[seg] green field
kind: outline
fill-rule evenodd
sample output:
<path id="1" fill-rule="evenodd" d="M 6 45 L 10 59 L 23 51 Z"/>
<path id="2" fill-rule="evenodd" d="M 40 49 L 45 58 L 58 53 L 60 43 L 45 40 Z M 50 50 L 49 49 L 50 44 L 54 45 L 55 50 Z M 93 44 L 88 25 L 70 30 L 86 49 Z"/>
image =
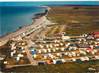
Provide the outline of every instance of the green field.
<path id="1" fill-rule="evenodd" d="M 87 33 L 95 31 L 99 31 L 99 6 L 52 6 L 50 12 L 49 10 L 48 18 L 52 21 L 58 23 L 60 25 L 67 25 L 68 27 L 69 28 L 65 29 L 65 32 L 69 34 L 78 34 Z"/>
<path id="2" fill-rule="evenodd" d="M 87 73 L 88 72 L 88 68 L 91 67 L 95 68 L 99 68 L 99 59 L 98 61 L 94 61 L 79 63 L 67 63 L 63 64 L 51 65 L 45 65 L 37 66 L 33 66 L 19 67 L 13 68 L 10 70 L 6 70 L 6 72 L 23 72 L 28 73 L 26 72 L 33 73 Z M 94 73 L 93 71 L 92 73 Z M 99 69 L 98 70 L 99 72 Z"/>

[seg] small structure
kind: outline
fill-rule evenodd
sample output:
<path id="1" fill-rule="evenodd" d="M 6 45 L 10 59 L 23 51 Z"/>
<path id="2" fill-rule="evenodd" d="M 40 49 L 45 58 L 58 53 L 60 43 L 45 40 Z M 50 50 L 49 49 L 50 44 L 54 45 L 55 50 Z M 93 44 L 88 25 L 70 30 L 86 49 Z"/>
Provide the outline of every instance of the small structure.
<path id="1" fill-rule="evenodd" d="M 70 37 L 68 36 L 64 36 L 63 34 L 62 39 L 63 40 L 70 40 Z"/>
<path id="2" fill-rule="evenodd" d="M 6 56 L 4 55 L 0 55 L 0 61 L 4 60 Z"/>
<path id="3" fill-rule="evenodd" d="M 95 38 L 99 38 L 99 32 L 93 32 L 92 35 L 94 35 Z"/>

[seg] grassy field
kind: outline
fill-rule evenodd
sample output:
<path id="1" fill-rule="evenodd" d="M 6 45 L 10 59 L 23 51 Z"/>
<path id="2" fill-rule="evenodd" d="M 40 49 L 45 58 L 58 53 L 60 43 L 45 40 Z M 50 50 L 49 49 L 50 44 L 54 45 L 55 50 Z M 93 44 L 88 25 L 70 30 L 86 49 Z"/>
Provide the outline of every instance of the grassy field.
<path id="1" fill-rule="evenodd" d="M 63 24 L 68 26 L 68 28 L 64 30 L 66 33 L 71 34 L 78 34 L 90 32 L 97 31 L 99 31 L 99 6 L 52 6 L 50 12 L 49 10 L 48 18 L 52 21 L 58 23 L 59 25 L 63 25 Z"/>
<path id="2" fill-rule="evenodd" d="M 17 73 L 22 72 L 28 73 L 26 72 L 33 73 L 87 73 L 88 71 L 89 66 L 90 67 L 94 67 L 94 68 L 98 67 L 99 68 L 99 59 L 98 61 L 94 61 L 79 63 L 67 63 L 63 64 L 51 65 L 47 65 L 33 66 L 19 67 L 12 68 L 11 70 L 4 70 L 7 72 L 19 72 Z M 88 72 L 90 73 L 95 73 L 93 72 Z M 99 69 L 97 70 L 99 71 Z"/>

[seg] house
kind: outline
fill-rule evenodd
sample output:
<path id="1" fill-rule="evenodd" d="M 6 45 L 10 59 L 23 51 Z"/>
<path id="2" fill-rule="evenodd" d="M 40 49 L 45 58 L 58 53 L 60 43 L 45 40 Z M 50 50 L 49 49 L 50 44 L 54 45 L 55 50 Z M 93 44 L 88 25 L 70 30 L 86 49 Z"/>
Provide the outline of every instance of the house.
<path id="1" fill-rule="evenodd" d="M 38 61 L 38 65 L 43 65 L 48 64 L 44 61 L 40 61 L 39 63 Z"/>
<path id="2" fill-rule="evenodd" d="M 87 53 L 88 52 L 92 52 L 93 50 L 93 48 L 89 47 L 90 48 L 86 48 Z"/>
<path id="3" fill-rule="evenodd" d="M 1 55 L 0 53 L 0 61 L 4 60 L 6 56 L 5 55 Z"/>
<path id="4" fill-rule="evenodd" d="M 95 38 L 99 38 L 99 32 L 93 32 L 92 35 L 94 35 Z"/>
<path id="5" fill-rule="evenodd" d="M 70 40 L 70 36 L 66 35 L 62 35 L 62 40 Z"/>
<path id="6" fill-rule="evenodd" d="M 79 50 L 87 50 L 91 47 L 87 44 L 77 44 L 77 48 L 79 48 Z"/>

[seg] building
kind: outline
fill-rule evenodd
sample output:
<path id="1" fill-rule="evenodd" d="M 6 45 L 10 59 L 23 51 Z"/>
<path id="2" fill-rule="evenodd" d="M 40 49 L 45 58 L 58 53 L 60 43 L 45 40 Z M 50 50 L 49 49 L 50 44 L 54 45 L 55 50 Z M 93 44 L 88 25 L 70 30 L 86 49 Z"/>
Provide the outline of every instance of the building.
<path id="1" fill-rule="evenodd" d="M 91 34 L 93 34 L 95 38 L 99 38 L 99 32 L 94 32 Z"/>

